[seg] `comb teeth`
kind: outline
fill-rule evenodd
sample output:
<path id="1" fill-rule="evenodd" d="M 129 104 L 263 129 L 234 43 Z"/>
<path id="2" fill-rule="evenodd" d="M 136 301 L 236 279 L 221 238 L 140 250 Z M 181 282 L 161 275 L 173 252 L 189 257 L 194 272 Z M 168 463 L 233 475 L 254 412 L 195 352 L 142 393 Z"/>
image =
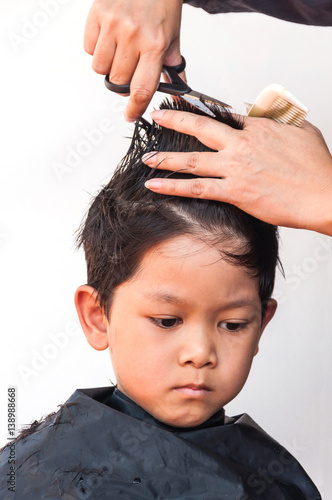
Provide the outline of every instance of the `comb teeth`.
<path id="1" fill-rule="evenodd" d="M 302 126 L 309 110 L 292 94 L 284 87 L 279 84 L 271 84 L 264 89 L 258 96 L 248 113 L 248 116 L 259 117 L 266 117 L 271 119 L 280 123 L 294 125 L 298 127 Z"/>
<path id="2" fill-rule="evenodd" d="M 301 127 L 306 117 L 307 112 L 279 96 L 276 99 L 264 115 L 265 117 L 270 118 L 280 123 L 296 125 L 296 126 Z"/>

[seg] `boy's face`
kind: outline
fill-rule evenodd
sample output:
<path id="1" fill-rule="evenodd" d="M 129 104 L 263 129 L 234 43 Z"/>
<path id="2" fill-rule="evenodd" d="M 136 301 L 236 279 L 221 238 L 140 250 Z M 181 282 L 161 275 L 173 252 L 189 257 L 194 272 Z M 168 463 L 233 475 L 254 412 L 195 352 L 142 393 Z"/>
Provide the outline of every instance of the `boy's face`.
<path id="1" fill-rule="evenodd" d="M 172 426 L 185 427 L 196 426 L 204 422 L 238 394 L 246 381 L 263 329 L 275 311 L 276 301 L 270 301 L 262 324 L 260 299 L 258 293 L 258 280 L 249 276 L 244 268 L 232 265 L 221 259 L 218 249 L 190 236 L 178 236 L 158 245 L 146 253 L 141 262 L 139 269 L 132 279 L 122 284 L 116 289 L 108 320 L 104 319 L 113 366 L 119 389 L 157 419 Z"/>

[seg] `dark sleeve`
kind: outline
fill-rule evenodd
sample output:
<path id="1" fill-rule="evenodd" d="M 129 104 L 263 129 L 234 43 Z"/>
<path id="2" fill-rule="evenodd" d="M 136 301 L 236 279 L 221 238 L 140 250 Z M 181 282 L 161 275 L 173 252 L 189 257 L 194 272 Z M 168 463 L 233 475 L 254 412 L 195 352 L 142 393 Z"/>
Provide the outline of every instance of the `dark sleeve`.
<path id="1" fill-rule="evenodd" d="M 184 0 L 184 2 L 195 7 L 199 7 L 212 14 L 220 13 L 251 12 L 262 13 L 274 17 L 288 21 L 307 25 L 326 26 L 332 26 L 332 0 Z"/>

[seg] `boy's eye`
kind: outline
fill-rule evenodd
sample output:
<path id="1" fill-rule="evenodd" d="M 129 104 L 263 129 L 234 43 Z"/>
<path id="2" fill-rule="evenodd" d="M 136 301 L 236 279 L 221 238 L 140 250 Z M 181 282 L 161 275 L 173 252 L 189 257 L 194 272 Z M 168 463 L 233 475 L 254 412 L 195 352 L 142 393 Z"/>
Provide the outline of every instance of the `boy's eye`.
<path id="1" fill-rule="evenodd" d="M 219 323 L 219 326 L 230 332 L 237 332 L 246 328 L 247 328 L 247 324 L 246 323 L 234 322 L 221 322 L 223 323 Z"/>
<path id="2" fill-rule="evenodd" d="M 171 318 L 151 318 L 152 321 L 158 326 L 162 328 L 167 329 L 173 328 L 177 326 L 183 322 L 178 318 L 173 317 Z"/>

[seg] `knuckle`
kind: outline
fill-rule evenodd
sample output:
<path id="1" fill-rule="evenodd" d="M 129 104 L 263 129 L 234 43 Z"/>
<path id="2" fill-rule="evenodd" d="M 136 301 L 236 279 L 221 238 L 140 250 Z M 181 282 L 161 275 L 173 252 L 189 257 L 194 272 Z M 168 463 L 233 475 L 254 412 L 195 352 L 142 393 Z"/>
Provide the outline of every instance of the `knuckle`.
<path id="1" fill-rule="evenodd" d="M 269 130 L 274 128 L 276 126 L 275 123 L 276 123 L 275 120 L 272 119 L 267 117 L 261 117 L 257 119 L 257 126 L 264 129 L 265 128 L 269 129 Z"/>
<path id="2" fill-rule="evenodd" d="M 127 18 L 123 21 L 123 25 L 122 27 L 123 31 L 127 37 L 131 38 L 136 37 L 139 30 L 139 23 L 137 22 L 132 18 Z"/>
<path id="3" fill-rule="evenodd" d="M 246 156 L 250 153 L 251 147 L 251 140 L 249 136 L 245 134 L 241 134 L 238 138 L 237 149 L 237 154 L 243 155 L 247 155 Z"/>
<path id="4" fill-rule="evenodd" d="M 121 17 L 113 10 L 104 10 L 100 16 L 99 16 L 105 25 L 106 26 L 112 27 L 120 22 L 121 22 Z"/>
<path id="5" fill-rule="evenodd" d="M 115 84 L 124 85 L 128 83 L 126 82 L 124 82 L 123 75 L 120 73 L 113 73 L 115 74 L 111 74 L 110 79 L 111 82 Z"/>
<path id="6" fill-rule="evenodd" d="M 92 43 L 90 42 L 84 42 L 84 50 L 87 54 L 92 55 L 94 54 L 94 47 Z"/>
<path id="7" fill-rule="evenodd" d="M 269 118 L 264 118 L 260 117 L 258 118 L 254 118 L 252 122 L 252 125 L 250 130 L 251 134 L 257 137 L 264 137 L 276 132 L 276 127 L 280 126 L 280 124 L 278 124 L 273 120 Z"/>
<path id="8" fill-rule="evenodd" d="M 114 12 L 110 13 L 111 12 L 106 12 L 100 17 L 99 21 L 102 28 L 103 33 L 109 37 L 114 35 L 116 27 L 120 24 L 122 20 L 115 15 Z"/>
<path id="9" fill-rule="evenodd" d="M 320 131 L 315 125 L 311 124 L 310 123 L 310 127 L 313 133 L 315 133 L 315 134 L 320 136 L 321 135 L 322 135 Z"/>
<path id="10" fill-rule="evenodd" d="M 202 116 L 201 117 L 200 115 L 195 118 L 195 128 L 199 130 L 201 130 L 205 128 L 209 123 L 209 118 Z"/>
<path id="11" fill-rule="evenodd" d="M 102 64 L 98 62 L 93 62 L 92 67 L 93 70 L 98 74 L 105 75 L 108 73 L 109 67 L 104 64 Z M 113 81 L 112 78 L 111 81 Z M 116 81 L 115 83 L 117 83 Z"/>
<path id="12" fill-rule="evenodd" d="M 262 124 L 258 130 L 258 138 L 265 142 L 269 141 L 271 137 L 271 135 L 275 135 L 277 133 L 276 122 L 273 120 L 269 119 L 265 124 Z M 280 124 L 278 122 L 277 127 L 281 128 L 280 127 Z"/>
<path id="13" fill-rule="evenodd" d="M 257 130 L 262 130 L 267 129 L 265 130 L 270 130 L 276 127 L 276 123 L 273 119 L 265 117 L 258 117 L 256 118 L 255 119 L 255 128 L 259 129 Z"/>
<path id="14" fill-rule="evenodd" d="M 191 187 L 191 192 L 193 196 L 193 197 L 197 197 L 199 198 L 204 197 L 204 186 L 201 180 L 197 179 L 196 179 L 192 182 Z"/>
<path id="15" fill-rule="evenodd" d="M 191 170 L 198 170 L 199 162 L 199 153 L 197 152 L 192 152 L 188 157 L 187 161 L 186 162 L 186 166 Z"/>
<path id="16" fill-rule="evenodd" d="M 158 36 L 152 40 L 151 41 L 149 45 L 149 49 L 148 53 L 153 54 L 151 55 L 155 54 L 159 55 L 161 53 L 165 52 L 168 47 L 168 45 L 165 37 L 163 36 Z"/>
<path id="17" fill-rule="evenodd" d="M 151 91 L 149 89 L 142 87 L 139 87 L 131 89 L 130 93 L 131 97 L 137 105 L 138 104 L 144 104 L 148 101 L 150 101 L 153 95 Z"/>
<path id="18" fill-rule="evenodd" d="M 312 131 L 315 136 L 324 141 L 324 138 L 322 133 L 316 126 L 312 125 Z"/>

